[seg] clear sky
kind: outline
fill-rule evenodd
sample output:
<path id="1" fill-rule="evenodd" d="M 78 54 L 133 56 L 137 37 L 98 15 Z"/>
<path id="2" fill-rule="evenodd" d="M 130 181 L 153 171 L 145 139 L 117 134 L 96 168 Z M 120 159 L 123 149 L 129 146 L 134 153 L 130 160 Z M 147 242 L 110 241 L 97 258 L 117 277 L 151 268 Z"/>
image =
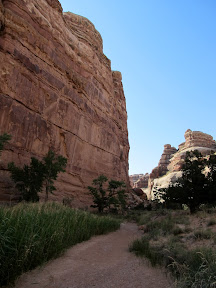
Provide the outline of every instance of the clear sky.
<path id="1" fill-rule="evenodd" d="M 64 11 L 69 11 L 86 17 L 93 23 L 102 36 L 104 45 L 104 53 L 111 61 L 113 70 L 121 71 L 122 75 L 128 115 L 128 125 L 130 149 L 129 160 L 129 174 L 150 172 L 158 163 L 163 150 L 164 144 L 170 144 L 177 148 L 180 143 L 184 142 L 184 134 L 187 129 L 204 132 L 212 135 L 216 139 L 215 121 L 216 99 L 216 0 L 136 0 L 132 1 L 126 0 L 99 0 L 60 0 Z"/>

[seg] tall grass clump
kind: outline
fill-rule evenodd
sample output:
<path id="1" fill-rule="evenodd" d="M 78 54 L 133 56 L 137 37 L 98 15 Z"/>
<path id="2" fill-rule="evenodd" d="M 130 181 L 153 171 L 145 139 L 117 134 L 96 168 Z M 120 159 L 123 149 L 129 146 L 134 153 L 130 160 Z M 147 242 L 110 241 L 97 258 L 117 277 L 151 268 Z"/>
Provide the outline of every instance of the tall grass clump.
<path id="1" fill-rule="evenodd" d="M 19 275 L 38 266 L 47 261 L 60 255 L 65 249 L 83 241 L 87 240 L 94 235 L 104 234 L 118 229 L 120 225 L 120 221 L 107 217 L 99 217 L 86 212 L 69 208 L 57 203 L 48 203 L 46 204 L 20 204 L 12 208 L 0 208 L 0 286 L 13 282 Z"/>
<path id="2" fill-rule="evenodd" d="M 129 250 L 138 256 L 148 258 L 153 267 L 157 265 L 166 267 L 176 280 L 176 287 L 181 288 L 205 288 L 216 287 L 216 249 L 215 245 L 216 241 L 216 233 L 208 227 L 214 224 L 213 218 L 206 220 L 202 218 L 202 222 L 197 221 L 197 216 L 192 216 L 188 218 L 188 214 L 174 212 L 171 214 L 167 213 L 166 215 L 158 214 L 157 216 L 154 211 L 149 216 L 145 215 L 141 219 L 145 221 L 144 230 L 144 236 L 141 238 L 134 241 L 130 246 Z"/>
<path id="3" fill-rule="evenodd" d="M 151 245 L 148 237 L 145 236 L 142 238 L 134 241 L 130 247 L 130 251 L 134 252 L 138 256 L 142 257 L 144 256 L 149 259 L 150 263 L 154 266 L 158 265 L 161 266 L 165 266 L 172 274 L 177 280 L 177 284 L 176 287 L 183 288 L 205 288 L 216 287 L 216 253 L 213 249 L 207 248 L 198 249 L 190 250 L 185 249 L 185 247 L 179 243 L 168 243 L 165 247 L 164 245 L 158 246 Z"/>
<path id="4" fill-rule="evenodd" d="M 216 252 L 211 249 L 206 249 L 204 248 L 200 250 L 193 250 L 189 252 L 187 261 L 183 264 L 179 264 L 178 262 L 173 263 L 176 268 L 183 267 L 180 268 L 182 272 L 180 275 L 178 282 L 178 288 L 205 288 L 216 287 Z"/>
<path id="5" fill-rule="evenodd" d="M 161 251 L 160 247 L 153 247 L 156 249 L 152 249 L 152 248 L 149 242 L 149 237 L 147 236 L 145 236 L 140 239 L 135 240 L 129 248 L 130 253 L 131 252 L 134 252 L 137 256 L 142 257 L 144 256 L 148 258 L 153 266 L 154 266 L 162 264 L 163 258 L 162 254 L 160 253 Z"/>

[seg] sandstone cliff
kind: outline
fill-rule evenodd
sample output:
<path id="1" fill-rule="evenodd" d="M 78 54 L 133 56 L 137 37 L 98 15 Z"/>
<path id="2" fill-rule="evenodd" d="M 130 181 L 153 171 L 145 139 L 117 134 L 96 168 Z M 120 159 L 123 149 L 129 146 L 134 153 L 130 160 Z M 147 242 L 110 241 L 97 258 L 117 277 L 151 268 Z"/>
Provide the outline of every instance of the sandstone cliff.
<path id="1" fill-rule="evenodd" d="M 0 81 L 0 133 L 6 132 L 12 135 L 12 139 L 0 159 L 0 201 L 9 201 L 13 192 L 12 186 L 7 169 L 7 163 L 13 161 L 20 166 L 29 162 L 31 155 L 41 159 L 50 149 L 68 158 L 67 172 L 59 176 L 55 199 L 61 200 L 65 197 L 75 196 L 74 205 L 79 206 L 89 205 L 89 197 L 86 187 L 91 184 L 92 180 L 102 173 L 111 178 L 124 180 L 129 185 L 128 170 L 128 154 L 129 148 L 128 139 L 126 106 L 122 83 L 121 73 L 111 71 L 111 62 L 103 53 L 103 45 L 101 36 L 92 23 L 86 18 L 70 13 L 63 13 L 61 5 L 58 0 L 0 0 L 0 60 L 1 64 Z"/>

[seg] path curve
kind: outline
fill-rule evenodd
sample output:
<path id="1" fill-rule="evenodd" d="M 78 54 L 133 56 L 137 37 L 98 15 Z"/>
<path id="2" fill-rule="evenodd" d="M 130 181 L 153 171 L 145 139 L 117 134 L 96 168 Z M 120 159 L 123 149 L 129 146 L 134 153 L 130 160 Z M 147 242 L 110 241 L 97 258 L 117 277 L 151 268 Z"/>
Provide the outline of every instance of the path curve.
<path id="1" fill-rule="evenodd" d="M 138 229 L 136 224 L 132 223 L 122 223 L 120 230 L 111 233 L 107 235 L 97 236 L 92 238 L 88 241 L 78 244 L 69 249 L 60 257 L 49 262 L 44 266 L 22 275 L 16 282 L 15 288 L 102 288 L 167 288 L 172 287 L 171 283 L 160 269 L 153 268 L 145 262 L 128 251 L 128 247 L 131 242 L 141 236 L 142 234 Z"/>

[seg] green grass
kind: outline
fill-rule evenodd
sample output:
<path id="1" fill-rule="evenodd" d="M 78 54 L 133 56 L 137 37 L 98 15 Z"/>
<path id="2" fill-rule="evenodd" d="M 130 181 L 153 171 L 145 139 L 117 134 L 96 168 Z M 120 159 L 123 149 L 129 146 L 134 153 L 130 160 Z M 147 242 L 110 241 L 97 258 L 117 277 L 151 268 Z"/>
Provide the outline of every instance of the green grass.
<path id="1" fill-rule="evenodd" d="M 207 226 L 211 226 L 216 225 L 216 220 L 213 218 L 209 219 L 209 220 L 207 224 Z"/>
<path id="2" fill-rule="evenodd" d="M 152 265 L 152 266 L 156 266 L 158 264 L 162 264 L 163 258 L 160 252 L 161 251 L 161 247 L 154 247 L 154 249 L 150 246 L 149 239 L 148 235 L 146 238 L 145 236 L 140 239 L 135 240 L 131 246 L 129 247 L 129 251 L 132 252 L 133 252 L 138 256 L 142 257 L 143 256 L 147 257 L 150 261 Z"/>
<path id="3" fill-rule="evenodd" d="M 129 250 L 133 252 L 138 256 L 142 257 L 144 256 L 149 259 L 150 263 L 154 266 L 158 265 L 166 267 L 177 279 L 177 287 L 186 288 L 198 287 L 203 288 L 212 287 L 216 287 L 216 251 L 212 249 L 208 248 L 196 249 L 188 251 L 184 246 L 178 242 L 171 241 L 165 245 L 151 245 L 148 237 L 145 236 L 140 239 L 133 242 L 129 249 Z"/>
<path id="4" fill-rule="evenodd" d="M 207 229 L 205 230 L 198 230 L 194 232 L 194 235 L 197 240 L 210 239 L 211 239 L 213 234 L 211 230 Z"/>
<path id="5" fill-rule="evenodd" d="M 86 212 L 72 209 L 56 203 L 49 203 L 45 204 L 20 204 L 12 208 L 0 208 L 0 286 L 12 282 L 20 275 L 24 272 L 28 271 L 45 262 L 60 255 L 65 249 L 78 243 L 89 239 L 94 235 L 104 234 L 118 229 L 120 225 L 120 221 L 109 217 L 99 217 Z"/>
<path id="6" fill-rule="evenodd" d="M 172 274 L 176 280 L 176 287 L 183 288 L 199 288 L 216 287 L 216 248 L 212 242 L 216 242 L 216 235 L 212 230 L 203 228 L 201 229 L 193 229 L 190 225 L 191 218 L 185 212 L 181 213 L 181 211 L 172 213 L 164 211 L 164 213 L 156 214 L 159 211 L 154 211 L 146 213 L 138 219 L 142 219 L 141 223 L 144 224 L 144 236 L 140 239 L 134 241 L 130 246 L 129 250 L 138 256 L 148 258 L 153 267 L 157 265 L 166 267 Z M 196 245 L 199 244 L 199 240 L 203 240 L 210 241 L 211 246 L 201 247 L 203 246 L 197 247 Z M 204 219 L 207 227 L 209 227 L 209 222 Z M 195 249 L 191 244 L 196 242 Z M 195 221 L 198 226 L 200 222 Z"/>

